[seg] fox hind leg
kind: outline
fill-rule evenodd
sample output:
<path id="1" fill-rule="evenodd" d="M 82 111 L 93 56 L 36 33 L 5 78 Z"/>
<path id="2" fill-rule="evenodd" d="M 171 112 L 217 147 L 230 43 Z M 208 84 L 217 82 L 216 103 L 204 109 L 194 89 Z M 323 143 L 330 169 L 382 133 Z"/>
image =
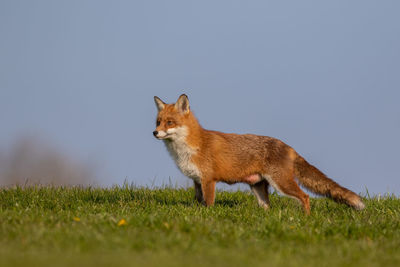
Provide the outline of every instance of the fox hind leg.
<path id="1" fill-rule="evenodd" d="M 270 205 L 268 189 L 269 187 L 269 183 L 265 180 L 263 180 L 259 182 L 250 186 L 251 189 L 255 196 L 256 196 L 259 206 L 263 207 L 265 210 L 269 209 Z"/>
<path id="2" fill-rule="evenodd" d="M 272 176 L 266 175 L 264 176 L 271 185 L 281 193 L 287 196 L 297 199 L 302 205 L 306 214 L 309 214 L 310 212 L 309 196 L 304 192 L 301 189 L 294 179 L 294 175 L 292 174 L 286 174 L 280 173 L 282 174 Z"/>

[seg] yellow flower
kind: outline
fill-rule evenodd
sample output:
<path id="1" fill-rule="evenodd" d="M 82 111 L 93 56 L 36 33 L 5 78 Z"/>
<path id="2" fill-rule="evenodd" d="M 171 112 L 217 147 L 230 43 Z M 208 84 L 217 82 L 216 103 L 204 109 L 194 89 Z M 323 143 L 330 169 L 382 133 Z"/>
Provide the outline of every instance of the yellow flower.
<path id="1" fill-rule="evenodd" d="M 128 222 L 124 219 L 121 219 L 118 223 L 117 225 L 120 226 L 126 225 L 127 223 Z"/>
<path id="2" fill-rule="evenodd" d="M 163 225 L 164 225 L 166 229 L 170 229 L 170 225 L 166 222 L 164 222 Z"/>
<path id="3" fill-rule="evenodd" d="M 82 220 L 78 217 L 73 217 L 73 219 L 75 222 L 79 222 Z"/>

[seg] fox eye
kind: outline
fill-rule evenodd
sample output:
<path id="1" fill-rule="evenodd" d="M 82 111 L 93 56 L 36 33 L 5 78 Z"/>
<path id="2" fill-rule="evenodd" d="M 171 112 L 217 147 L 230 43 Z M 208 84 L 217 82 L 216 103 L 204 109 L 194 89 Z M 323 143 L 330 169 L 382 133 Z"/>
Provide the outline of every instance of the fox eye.
<path id="1" fill-rule="evenodd" d="M 168 122 L 167 120 L 167 125 L 169 125 L 169 126 L 173 124 L 173 121 L 169 120 Z"/>
<path id="2" fill-rule="evenodd" d="M 160 124 L 160 120 L 157 120 L 156 125 L 159 126 Z"/>

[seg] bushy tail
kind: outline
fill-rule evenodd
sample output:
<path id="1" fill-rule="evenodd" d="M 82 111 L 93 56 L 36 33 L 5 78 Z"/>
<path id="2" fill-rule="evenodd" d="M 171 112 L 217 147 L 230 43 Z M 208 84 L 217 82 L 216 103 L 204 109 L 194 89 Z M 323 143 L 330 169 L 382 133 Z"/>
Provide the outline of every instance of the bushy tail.
<path id="1" fill-rule="evenodd" d="M 303 158 L 299 154 L 295 160 L 295 174 L 300 184 L 304 186 L 311 191 L 317 194 L 325 196 L 331 198 L 335 201 L 340 203 L 344 203 L 354 208 L 354 209 L 361 210 L 365 208 L 364 204 L 359 196 L 353 192 L 341 186 L 329 178 L 319 170 L 315 167 L 310 164 Z"/>

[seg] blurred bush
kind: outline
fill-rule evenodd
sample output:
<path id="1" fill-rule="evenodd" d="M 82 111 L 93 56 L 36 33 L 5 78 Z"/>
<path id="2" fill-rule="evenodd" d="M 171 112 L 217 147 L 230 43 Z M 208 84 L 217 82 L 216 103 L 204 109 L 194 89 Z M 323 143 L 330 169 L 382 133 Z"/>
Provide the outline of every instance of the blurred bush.
<path id="1" fill-rule="evenodd" d="M 34 185 L 34 184 L 59 186 L 60 185 L 86 185 L 93 184 L 95 180 L 94 172 L 93 168 L 86 164 L 73 159 L 47 143 L 32 137 L 26 138 L 26 137 L 17 140 L 7 151 L 0 151 L 0 186 L 25 185 Z"/>

